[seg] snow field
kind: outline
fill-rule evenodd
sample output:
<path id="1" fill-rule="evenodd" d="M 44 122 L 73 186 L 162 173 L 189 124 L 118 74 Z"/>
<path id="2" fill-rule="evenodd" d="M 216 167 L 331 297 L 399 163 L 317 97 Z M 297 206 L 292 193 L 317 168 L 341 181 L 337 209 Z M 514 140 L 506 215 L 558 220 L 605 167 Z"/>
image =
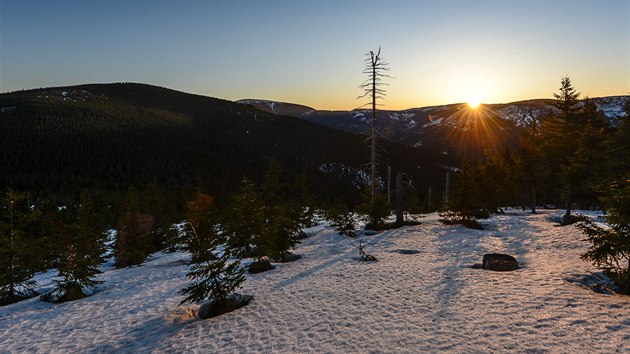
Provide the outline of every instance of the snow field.
<path id="1" fill-rule="evenodd" d="M 196 305 L 176 306 L 182 299 L 175 293 L 186 284 L 186 253 L 156 254 L 142 266 L 117 270 L 108 266 L 99 278 L 106 281 L 95 295 L 78 301 L 55 305 L 32 299 L 0 308 L 0 352 L 210 353 L 276 352 L 285 353 L 310 352 L 507 352 L 630 352 L 630 297 L 598 294 L 585 285 L 583 279 L 598 273 L 593 266 L 578 257 L 589 247 L 575 227 L 556 227 L 549 221 L 561 211 L 543 211 L 536 215 L 515 211 L 482 221 L 487 230 L 481 231 L 443 225 L 436 214 L 429 214 L 419 225 L 362 237 L 366 252 L 377 257 L 380 262 L 364 263 L 357 261 L 359 239 L 350 239 L 323 225 L 307 230 L 310 236 L 295 251 L 304 257 L 294 263 L 278 264 L 276 270 L 248 276 L 240 293 L 254 295 L 253 303 L 232 313 L 203 321 L 195 318 Z M 500 252 L 514 255 L 524 268 L 511 272 L 494 272 L 468 268 L 472 264 L 481 262 L 482 254 Z M 401 254 L 399 250 L 419 250 L 418 254 Z"/>

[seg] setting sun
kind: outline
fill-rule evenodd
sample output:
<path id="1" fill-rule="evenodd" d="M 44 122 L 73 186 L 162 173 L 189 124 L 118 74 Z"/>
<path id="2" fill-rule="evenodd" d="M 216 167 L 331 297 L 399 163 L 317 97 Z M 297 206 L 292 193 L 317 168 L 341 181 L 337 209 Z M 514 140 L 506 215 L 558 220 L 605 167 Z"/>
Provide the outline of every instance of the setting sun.
<path id="1" fill-rule="evenodd" d="M 475 109 L 479 107 L 480 103 L 480 99 L 476 98 L 472 98 L 468 100 L 467 99 L 467 103 L 470 108 Z"/>

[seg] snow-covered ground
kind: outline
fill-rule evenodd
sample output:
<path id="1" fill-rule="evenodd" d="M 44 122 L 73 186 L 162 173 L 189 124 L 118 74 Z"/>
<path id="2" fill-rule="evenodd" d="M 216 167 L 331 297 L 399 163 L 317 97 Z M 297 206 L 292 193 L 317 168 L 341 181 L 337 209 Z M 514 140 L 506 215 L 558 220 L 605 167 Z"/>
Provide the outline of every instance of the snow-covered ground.
<path id="1" fill-rule="evenodd" d="M 482 221 L 487 230 L 479 231 L 441 224 L 434 213 L 426 217 L 421 225 L 360 237 L 369 245 L 364 249 L 378 258 L 380 262 L 364 263 L 357 261 L 356 240 L 338 235 L 328 227 L 318 226 L 308 230 L 310 235 L 295 251 L 304 258 L 293 263 L 277 265 L 276 270 L 248 276 L 241 293 L 255 295 L 251 304 L 231 313 L 208 320 L 195 319 L 195 305 L 176 306 L 182 298 L 175 293 L 186 284 L 185 254 L 156 254 L 142 266 L 118 270 L 107 266 L 100 279 L 106 281 L 96 294 L 86 299 L 55 305 L 32 299 L 0 308 L 0 352 L 92 353 L 159 352 L 187 353 L 246 352 L 396 352 L 630 352 L 630 297 L 595 293 L 586 285 L 588 279 L 599 274 L 592 265 L 578 259 L 588 246 L 574 226 L 556 227 L 550 220 L 562 211 L 544 211 L 536 215 L 514 211 Z M 523 264 L 523 268 L 513 272 L 494 272 L 468 268 L 490 252 L 510 253 Z M 417 254 L 404 254 L 399 250 L 418 250 Z M 41 275 L 42 288 L 51 287 Z"/>

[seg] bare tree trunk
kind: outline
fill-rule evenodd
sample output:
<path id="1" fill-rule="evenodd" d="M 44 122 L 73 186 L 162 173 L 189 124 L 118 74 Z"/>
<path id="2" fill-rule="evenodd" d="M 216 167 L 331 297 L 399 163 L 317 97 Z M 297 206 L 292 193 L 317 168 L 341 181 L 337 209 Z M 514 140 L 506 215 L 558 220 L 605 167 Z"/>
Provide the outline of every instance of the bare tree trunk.
<path id="1" fill-rule="evenodd" d="M 403 196 L 402 177 L 402 173 L 398 172 L 396 176 L 396 224 L 398 225 L 402 225 L 403 223 Z"/>
<path id="2" fill-rule="evenodd" d="M 372 61 L 372 108 L 371 131 L 371 192 L 371 203 L 373 206 L 376 192 L 376 63 L 374 59 Z"/>
<path id="3" fill-rule="evenodd" d="M 388 161 L 387 180 L 387 204 L 390 205 L 391 205 L 391 165 L 389 165 L 389 161 Z"/>
<path id="4" fill-rule="evenodd" d="M 572 206 L 572 187 L 570 183 L 569 183 L 567 187 L 566 210 L 564 217 L 569 217 L 571 216 Z"/>
<path id="5" fill-rule="evenodd" d="M 378 161 L 377 148 L 377 139 L 376 116 L 377 99 L 383 99 L 385 95 L 385 91 L 380 87 L 385 84 L 380 82 L 382 77 L 387 77 L 382 71 L 388 71 L 387 63 L 381 61 L 380 54 L 380 46 L 377 54 L 372 51 L 366 54 L 368 56 L 365 61 L 366 65 L 363 73 L 368 74 L 368 79 L 361 86 L 364 92 L 364 94 L 358 98 L 371 97 L 371 137 L 370 176 L 370 203 L 374 205 L 377 189 L 377 165 Z"/>
<path id="6" fill-rule="evenodd" d="M 532 184 L 531 189 L 531 213 L 534 214 L 536 213 L 536 189 L 534 184 Z"/>
<path id="7" fill-rule="evenodd" d="M 445 207 L 448 207 L 449 200 L 450 186 L 450 180 L 449 182 L 450 176 L 450 172 L 447 171 L 446 176 L 445 191 L 445 195 L 444 199 Z"/>
<path id="8" fill-rule="evenodd" d="M 429 185 L 428 192 L 428 199 L 427 212 L 431 212 L 432 208 L 432 187 L 433 186 Z"/>

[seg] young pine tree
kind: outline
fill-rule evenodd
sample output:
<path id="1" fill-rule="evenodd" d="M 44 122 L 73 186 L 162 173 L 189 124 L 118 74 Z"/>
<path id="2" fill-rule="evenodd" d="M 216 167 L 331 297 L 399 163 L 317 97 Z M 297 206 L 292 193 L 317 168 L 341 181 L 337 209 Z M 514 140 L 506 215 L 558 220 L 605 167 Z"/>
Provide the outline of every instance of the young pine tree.
<path id="1" fill-rule="evenodd" d="M 391 212 L 390 206 L 388 205 L 386 196 L 382 193 L 376 192 L 370 200 L 367 195 L 364 198 L 364 203 L 358 207 L 359 211 L 363 214 L 366 224 L 365 228 L 377 230 L 384 228 L 386 220 L 390 216 Z"/>
<path id="2" fill-rule="evenodd" d="M 613 278 L 622 293 L 630 295 L 630 178 L 626 177 L 612 182 L 610 188 L 603 199 L 608 213 L 606 219 L 611 228 L 603 228 L 589 221 L 582 221 L 577 225 L 586 235 L 592 247 L 581 257 L 593 263 L 607 274 Z"/>
<path id="3" fill-rule="evenodd" d="M 302 172 L 298 177 L 296 181 L 291 185 L 289 189 L 293 199 L 290 207 L 293 213 L 292 217 L 298 221 L 301 227 L 310 227 L 314 225 L 315 198 L 308 188 L 307 183 L 307 176 L 305 172 Z"/>
<path id="4" fill-rule="evenodd" d="M 126 209 L 120 219 L 117 230 L 117 237 L 114 246 L 114 254 L 116 261 L 116 267 L 121 268 L 141 264 L 151 252 L 151 232 L 153 231 L 155 220 L 153 216 L 141 212 L 137 193 L 134 187 L 130 187 L 127 194 L 124 208 Z"/>
<path id="5" fill-rule="evenodd" d="M 155 252 L 165 248 L 167 244 L 168 238 L 173 236 L 170 227 L 172 223 L 176 221 L 173 217 L 174 213 L 171 206 L 167 201 L 167 197 L 164 188 L 155 183 L 151 183 L 146 187 L 142 196 L 142 204 L 145 212 L 153 217 L 155 221 L 153 229 L 150 234 L 150 252 Z"/>
<path id="6" fill-rule="evenodd" d="M 325 210 L 325 217 L 330 222 L 330 226 L 334 227 L 339 234 L 345 234 L 346 236 L 353 237 L 355 236 L 356 225 L 356 221 L 354 217 L 354 213 L 348 208 L 347 204 L 342 202 L 338 202 Z"/>
<path id="7" fill-rule="evenodd" d="M 301 221 L 298 215 L 294 212 L 292 203 L 288 202 L 284 196 L 287 188 L 285 184 L 281 183 L 281 178 L 282 168 L 277 160 L 272 159 L 267 170 L 264 182 L 262 186 L 261 197 L 264 207 L 264 222 L 262 230 L 261 239 L 262 243 L 267 246 L 267 255 L 273 259 L 281 262 L 287 260 L 291 249 L 297 245 L 302 235 Z"/>
<path id="8" fill-rule="evenodd" d="M 461 168 L 449 200 L 448 210 L 458 213 L 463 220 L 473 220 L 476 218 L 488 218 L 490 210 L 488 208 L 489 203 L 486 198 L 484 189 L 484 177 L 483 165 L 478 163 L 465 163 Z M 490 191 L 491 197 L 490 199 L 494 199 L 494 191 Z M 494 204 L 492 201 L 490 204 Z"/>
<path id="9" fill-rule="evenodd" d="M 25 195 L 8 189 L 1 202 L 0 208 L 0 305 L 10 304 L 37 295 L 34 288 L 36 284 L 32 279 L 33 275 L 38 271 L 41 241 L 36 238 L 35 230 L 37 223 L 41 217 L 41 213 L 38 209 L 34 209 L 25 203 Z"/>
<path id="10" fill-rule="evenodd" d="M 221 254 L 220 248 L 226 241 L 224 235 L 218 230 L 217 213 L 213 204 L 213 198 L 199 192 L 192 200 L 187 203 L 186 215 L 187 219 L 186 230 L 186 241 L 191 254 L 192 266 L 190 271 L 187 275 L 191 282 L 188 286 L 177 293 L 185 296 L 180 305 L 186 302 L 199 303 L 208 300 L 214 300 L 220 308 L 240 286 L 244 280 L 244 270 L 241 266 L 240 259 L 228 262 L 233 250 L 226 246 Z"/>
<path id="11" fill-rule="evenodd" d="M 256 256 L 259 258 L 266 255 L 268 246 L 262 238 L 262 231 L 264 220 L 264 207 L 258 195 L 255 190 L 255 185 L 250 179 L 244 178 L 242 184 L 240 194 L 234 197 L 229 207 L 223 224 L 224 232 L 227 238 L 227 246 L 240 257 L 247 257 Z"/>
<path id="12" fill-rule="evenodd" d="M 57 220 L 54 226 L 56 237 L 60 250 L 60 257 L 58 263 L 58 268 L 60 280 L 55 280 L 56 285 L 52 291 L 41 296 L 42 300 L 57 303 L 79 299 L 87 296 L 87 290 L 94 288 L 103 282 L 93 279 L 96 275 L 101 273 L 98 267 L 102 260 L 102 255 L 104 251 L 103 241 L 104 243 L 103 233 L 98 229 L 97 212 L 91 199 L 86 192 L 82 192 L 78 204 L 59 211 Z"/>

